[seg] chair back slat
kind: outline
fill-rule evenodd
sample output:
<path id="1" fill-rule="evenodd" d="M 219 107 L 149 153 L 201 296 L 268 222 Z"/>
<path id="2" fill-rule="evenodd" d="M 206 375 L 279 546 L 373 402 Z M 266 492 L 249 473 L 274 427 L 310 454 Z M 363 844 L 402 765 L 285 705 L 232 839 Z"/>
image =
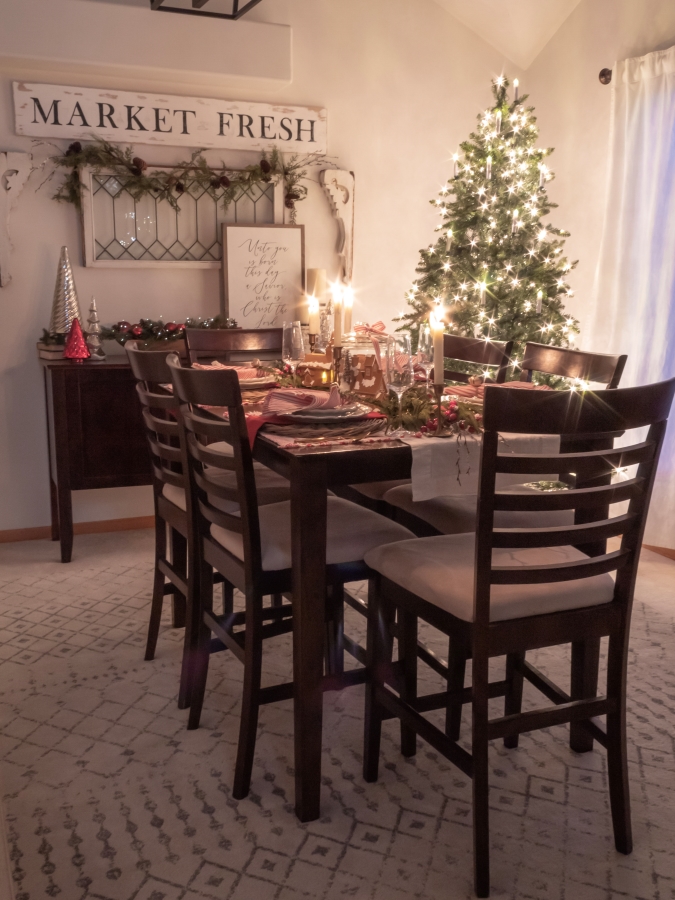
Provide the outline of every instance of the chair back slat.
<path id="1" fill-rule="evenodd" d="M 546 491 L 535 490 L 519 493 L 512 491 L 501 491 L 494 494 L 493 510 L 506 511 L 543 512 L 596 507 L 629 500 L 640 491 L 644 491 L 644 479 L 638 477 L 621 482 L 587 488 Z"/>
<path id="2" fill-rule="evenodd" d="M 610 388 L 618 387 L 627 359 L 627 355 L 610 355 L 557 347 L 531 342 L 527 342 L 520 366 L 522 370 L 521 381 L 531 381 L 534 371 L 561 377 L 596 383 L 605 384 Z"/>
<path id="3" fill-rule="evenodd" d="M 525 584 L 541 584 L 583 579 L 607 573 L 615 570 L 628 561 L 630 555 L 629 551 L 621 549 L 610 553 L 580 561 L 569 562 L 556 565 L 526 566 L 492 566 L 490 573 L 490 580 L 492 584 L 510 585 Z"/>
<path id="4" fill-rule="evenodd" d="M 499 384 L 505 381 L 513 346 L 513 342 L 490 341 L 447 334 L 443 334 L 443 341 L 444 357 L 450 359 L 496 369 L 490 380 Z M 468 383 L 470 377 L 467 373 L 444 369 L 444 379 Z"/>
<path id="5" fill-rule="evenodd" d="M 251 355 L 260 353 L 281 355 L 283 328 L 263 328 L 261 329 L 185 329 L 185 338 L 190 365 L 202 359 L 214 359 L 229 360 L 234 353 Z"/>
<path id="6" fill-rule="evenodd" d="M 646 461 L 652 458 L 655 448 L 653 442 L 642 442 L 632 446 L 619 448 L 612 450 L 598 450 L 581 453 L 562 453 L 554 457 L 540 454 L 521 454 L 517 455 L 499 454 L 496 461 L 496 471 L 500 473 L 517 474 L 546 474 L 557 468 L 561 471 L 575 471 L 582 468 L 587 477 L 599 476 L 612 473 L 616 470 Z"/>
<path id="7" fill-rule="evenodd" d="M 211 524 L 242 535 L 246 576 L 252 585 L 256 583 L 262 570 L 262 562 L 257 497 L 251 450 L 249 442 L 238 377 L 235 371 L 226 369 L 214 370 L 182 367 L 177 356 L 169 356 L 168 362 L 175 394 L 179 404 L 179 427 L 184 464 L 188 475 L 186 487 L 189 523 L 203 539 L 209 540 Z M 232 492 L 220 485 L 209 486 L 210 479 L 218 469 L 235 473 L 236 491 Z M 240 515 L 233 515 L 217 508 L 209 499 L 209 495 L 237 501 Z M 208 444 L 222 441 L 230 443 L 233 449 L 232 457 L 217 451 L 209 451 Z M 226 408 L 228 419 L 227 423 L 204 410 L 204 406 Z"/>
<path id="8" fill-rule="evenodd" d="M 137 380 L 136 389 L 141 406 L 153 471 L 155 494 L 160 494 L 164 483 L 184 489 L 184 481 L 177 418 L 177 402 L 170 388 L 171 382 L 170 372 L 166 360 L 169 351 L 165 352 L 140 350 L 136 342 L 127 342 L 125 348 L 132 371 Z"/>
<path id="9" fill-rule="evenodd" d="M 559 546 L 576 546 L 596 541 L 602 541 L 622 535 L 626 529 L 635 519 L 635 515 L 624 514 L 595 522 L 542 528 L 494 528 L 492 543 L 493 548 L 506 548 L 510 549 Z"/>
<path id="10" fill-rule="evenodd" d="M 493 586 L 578 581 L 615 570 L 614 602 L 623 605 L 627 616 L 633 596 L 638 561 L 654 479 L 675 389 L 675 379 L 642 387 L 591 392 L 567 391 L 525 391 L 507 388 L 486 390 L 483 417 L 484 427 L 478 505 L 474 615 L 477 632 L 490 627 L 490 599 Z M 555 454 L 500 454 L 499 432 L 561 436 L 561 446 L 574 446 L 574 452 Z M 585 553 L 566 554 L 566 562 L 534 564 L 506 565 L 493 561 L 493 549 L 525 549 L 574 546 Z M 503 510 L 524 513 L 548 513 L 574 509 L 574 525 L 537 527 L 494 528 L 494 512 Z M 573 473 L 566 488 L 558 490 L 495 489 L 497 472 L 524 474 L 535 473 Z M 613 448 L 616 435 L 648 426 L 646 438 L 628 447 Z M 609 553 L 598 549 L 610 537 L 622 539 L 620 549 Z M 628 510 L 612 517 L 610 505 L 628 500 Z M 634 473 L 616 472 L 630 466 L 638 466 Z M 477 653 L 485 638 L 475 637 Z"/>

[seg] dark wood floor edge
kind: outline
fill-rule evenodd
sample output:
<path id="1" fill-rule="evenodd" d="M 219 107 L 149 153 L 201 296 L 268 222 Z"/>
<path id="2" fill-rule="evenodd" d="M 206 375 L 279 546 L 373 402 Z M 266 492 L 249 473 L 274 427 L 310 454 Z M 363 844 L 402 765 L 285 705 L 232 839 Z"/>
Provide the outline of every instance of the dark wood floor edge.
<path id="1" fill-rule="evenodd" d="M 643 547 L 656 553 L 675 561 L 675 549 L 659 547 L 651 545 L 644 544 Z"/>
<path id="2" fill-rule="evenodd" d="M 154 528 L 154 515 L 75 523 L 73 533 L 78 534 L 108 533 L 112 532 L 150 528 Z M 20 529 L 0 530 L 0 543 L 20 542 L 24 541 L 50 539 L 51 535 L 51 526 L 41 526 L 39 527 Z"/>

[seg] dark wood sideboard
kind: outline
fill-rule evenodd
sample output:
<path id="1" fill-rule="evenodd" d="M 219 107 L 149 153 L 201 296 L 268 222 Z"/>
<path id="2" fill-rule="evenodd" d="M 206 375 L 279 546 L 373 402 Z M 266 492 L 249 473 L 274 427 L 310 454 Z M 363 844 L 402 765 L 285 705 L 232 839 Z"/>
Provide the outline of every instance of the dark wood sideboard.
<path id="1" fill-rule="evenodd" d="M 44 374 L 48 430 L 52 540 L 60 540 L 62 563 L 71 561 L 73 541 L 72 491 L 151 484 L 151 469 L 140 404 L 136 395 L 135 381 L 125 355 L 111 357 L 104 362 L 61 360 L 41 360 Z"/>

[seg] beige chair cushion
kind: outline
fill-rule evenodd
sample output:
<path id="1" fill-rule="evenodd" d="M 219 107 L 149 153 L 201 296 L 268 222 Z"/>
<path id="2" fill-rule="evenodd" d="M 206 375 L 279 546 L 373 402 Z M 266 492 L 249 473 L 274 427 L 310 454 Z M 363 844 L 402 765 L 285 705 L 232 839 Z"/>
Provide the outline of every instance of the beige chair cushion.
<path id="1" fill-rule="evenodd" d="M 372 511 L 340 498 L 328 496 L 327 538 L 327 564 L 336 564 L 363 560 L 365 553 L 381 545 L 410 539 L 413 535 L 409 530 Z M 263 571 L 288 570 L 291 566 L 291 546 L 290 501 L 266 506 L 259 508 L 259 515 Z M 241 561 L 244 557 L 242 535 L 227 530 L 217 525 L 211 525 L 211 533 L 214 539 Z"/>
<path id="2" fill-rule="evenodd" d="M 476 531 L 477 495 L 463 495 L 439 497 L 426 501 L 414 502 L 412 498 L 412 484 L 407 484 L 392 489 L 385 494 L 383 499 L 390 504 L 420 518 L 444 534 L 456 534 Z M 494 526 L 500 528 L 520 528 L 551 527 L 574 524 L 574 513 L 570 509 L 561 511 L 531 512 L 495 511 Z M 522 485 L 508 487 L 508 492 L 529 492 L 536 490 Z"/>
<path id="3" fill-rule="evenodd" d="M 351 485 L 352 488 L 370 499 L 378 501 L 383 499 L 385 494 L 390 490 L 401 485 L 410 485 L 410 480 L 395 480 L 357 484 Z"/>
<path id="4" fill-rule="evenodd" d="M 416 539 L 399 543 L 394 547 L 378 547 L 365 555 L 365 562 L 388 579 L 464 621 L 473 622 L 474 562 L 475 534 L 458 534 Z M 613 600 L 614 580 L 605 574 L 579 580 L 532 585 L 493 585 L 491 592 L 491 621 L 500 621 L 603 604 Z M 586 555 L 572 547 L 521 549 L 493 549 L 493 565 L 558 565 L 568 562 L 588 559 Z"/>
<path id="5" fill-rule="evenodd" d="M 289 481 L 265 466 L 255 469 L 255 473 L 258 501 L 259 505 L 275 504 L 288 499 L 290 495 L 290 485 Z M 205 472 L 207 479 L 217 484 L 235 490 L 237 486 L 235 473 L 208 466 Z M 185 511 L 186 507 L 185 493 L 182 489 L 170 484 L 165 484 L 162 491 L 164 497 Z M 239 509 L 239 503 L 211 495 L 211 502 L 217 508 L 229 513 L 237 513 Z"/>

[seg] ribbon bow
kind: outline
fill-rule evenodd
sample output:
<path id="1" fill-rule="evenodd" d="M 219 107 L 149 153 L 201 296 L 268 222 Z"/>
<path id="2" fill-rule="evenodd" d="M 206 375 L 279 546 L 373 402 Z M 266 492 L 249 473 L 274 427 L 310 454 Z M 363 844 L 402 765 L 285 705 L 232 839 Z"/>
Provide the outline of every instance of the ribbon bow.
<path id="1" fill-rule="evenodd" d="M 383 321 L 378 321 L 371 326 L 366 323 L 357 323 L 353 329 L 355 333 L 374 336 L 386 336 L 386 327 Z"/>

